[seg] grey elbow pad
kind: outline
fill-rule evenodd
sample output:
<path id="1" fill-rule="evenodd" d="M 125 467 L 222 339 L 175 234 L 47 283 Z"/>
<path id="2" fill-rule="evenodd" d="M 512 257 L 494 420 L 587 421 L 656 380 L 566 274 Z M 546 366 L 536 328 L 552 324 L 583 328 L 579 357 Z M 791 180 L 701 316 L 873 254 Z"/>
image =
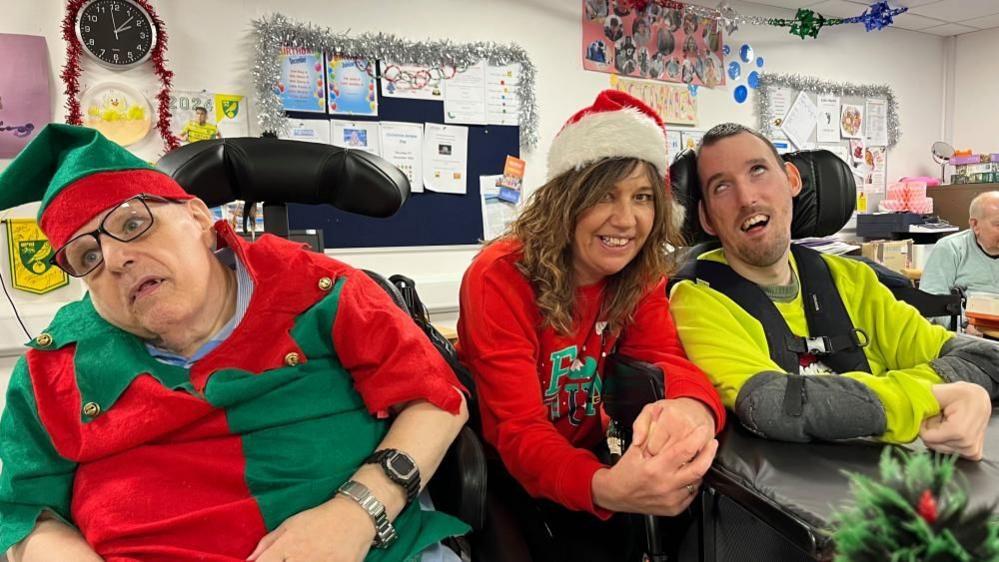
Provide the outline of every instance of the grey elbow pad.
<path id="1" fill-rule="evenodd" d="M 965 381 L 977 384 L 986 389 L 993 400 L 999 397 L 999 342 L 959 334 L 946 342 L 941 349 L 940 356 L 930 362 L 930 366 L 947 382 Z"/>
<path id="2" fill-rule="evenodd" d="M 881 401 L 868 387 L 853 379 L 831 375 L 801 375 L 772 371 L 760 372 L 745 382 L 736 399 L 735 410 L 740 420 L 748 429 L 765 438 L 796 442 L 806 442 L 814 440 L 832 440 L 883 435 L 886 430 L 886 415 Z"/>

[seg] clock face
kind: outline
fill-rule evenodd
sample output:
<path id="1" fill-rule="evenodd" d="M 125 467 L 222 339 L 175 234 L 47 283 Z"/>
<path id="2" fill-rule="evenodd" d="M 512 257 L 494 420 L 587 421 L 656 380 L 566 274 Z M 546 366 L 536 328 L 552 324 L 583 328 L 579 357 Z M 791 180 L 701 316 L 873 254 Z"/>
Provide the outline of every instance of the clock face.
<path id="1" fill-rule="evenodd" d="M 147 12 L 131 0 L 92 0 L 81 9 L 78 15 L 76 29 L 77 35 L 85 51 L 104 66 L 115 69 L 125 69 L 139 64 L 148 59 L 156 41 L 156 31 Z"/>

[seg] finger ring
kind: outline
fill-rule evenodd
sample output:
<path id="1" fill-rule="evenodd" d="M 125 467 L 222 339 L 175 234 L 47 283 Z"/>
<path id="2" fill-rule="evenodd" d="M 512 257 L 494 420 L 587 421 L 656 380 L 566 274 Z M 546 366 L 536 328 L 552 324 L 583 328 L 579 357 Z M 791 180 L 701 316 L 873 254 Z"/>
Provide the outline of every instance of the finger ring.
<path id="1" fill-rule="evenodd" d="M 692 484 L 688 484 L 684 487 L 690 495 L 694 495 L 696 491 L 696 487 Z"/>

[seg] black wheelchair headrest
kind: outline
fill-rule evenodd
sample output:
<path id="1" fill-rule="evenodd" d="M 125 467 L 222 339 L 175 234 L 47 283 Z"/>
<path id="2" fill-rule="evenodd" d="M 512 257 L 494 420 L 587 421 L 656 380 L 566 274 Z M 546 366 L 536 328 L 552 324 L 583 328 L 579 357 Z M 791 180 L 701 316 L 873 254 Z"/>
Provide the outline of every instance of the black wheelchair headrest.
<path id="1" fill-rule="evenodd" d="M 406 175 L 384 159 L 366 152 L 320 144 L 269 138 L 233 138 L 194 142 L 167 153 L 156 165 L 171 176 L 187 191 L 202 199 L 211 207 L 239 199 L 247 202 L 329 204 L 342 210 L 372 217 L 388 217 L 398 211 L 409 196 L 410 188 Z"/>
<path id="2" fill-rule="evenodd" d="M 791 231 L 791 238 L 828 236 L 837 232 L 847 223 L 855 207 L 856 197 L 856 184 L 848 165 L 829 150 L 809 150 L 782 155 L 784 161 L 793 163 L 801 173 L 803 184 L 801 192 L 794 198 Z M 688 149 L 677 156 L 670 168 L 670 180 L 675 199 L 686 208 L 686 215 L 682 231 L 685 238 L 691 245 L 714 239 L 701 228 L 697 210 L 702 194 L 696 166 L 696 153 Z"/>

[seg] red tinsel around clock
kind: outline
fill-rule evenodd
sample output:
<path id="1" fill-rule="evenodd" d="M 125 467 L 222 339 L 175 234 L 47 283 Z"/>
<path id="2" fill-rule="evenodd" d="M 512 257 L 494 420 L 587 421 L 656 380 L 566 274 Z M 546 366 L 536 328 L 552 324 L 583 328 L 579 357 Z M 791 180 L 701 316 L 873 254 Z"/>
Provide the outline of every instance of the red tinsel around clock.
<path id="1" fill-rule="evenodd" d="M 68 0 L 66 8 L 66 12 L 62 25 L 63 37 L 66 43 L 66 62 L 61 73 L 66 89 L 68 114 L 66 120 L 67 124 L 82 125 L 82 118 L 79 97 L 80 89 L 79 80 L 82 68 L 80 60 L 83 48 L 74 31 L 78 12 L 88 0 Z M 158 101 L 156 126 L 168 150 L 179 147 L 179 141 L 170 130 L 170 122 L 171 114 L 169 109 L 170 91 L 174 73 L 165 67 L 165 57 L 167 38 L 163 23 L 147 0 L 133 0 L 149 14 L 157 33 L 157 40 L 150 55 L 155 74 L 159 77 L 161 84 L 160 90 L 156 97 Z"/>

